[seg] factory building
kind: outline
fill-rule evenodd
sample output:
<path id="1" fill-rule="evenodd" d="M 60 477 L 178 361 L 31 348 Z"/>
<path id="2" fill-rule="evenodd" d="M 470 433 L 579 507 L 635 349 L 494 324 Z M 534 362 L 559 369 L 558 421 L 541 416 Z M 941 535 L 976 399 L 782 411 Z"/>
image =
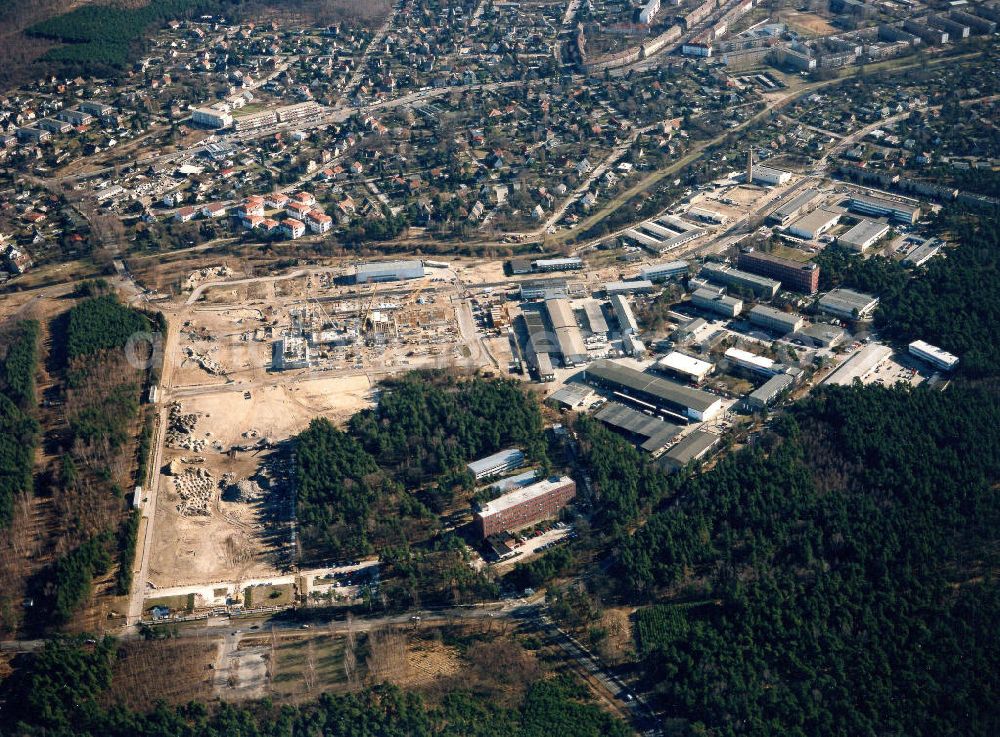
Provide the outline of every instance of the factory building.
<path id="1" fill-rule="evenodd" d="M 808 347 L 830 349 L 840 344 L 845 338 L 845 331 L 830 324 L 818 323 L 808 325 L 795 332 L 790 338 L 799 341 Z"/>
<path id="2" fill-rule="evenodd" d="M 629 333 L 622 336 L 622 349 L 625 354 L 636 359 L 641 359 L 645 357 L 647 351 L 644 342 L 637 337 L 634 333 Z"/>
<path id="3" fill-rule="evenodd" d="M 890 226 L 884 223 L 865 219 L 861 219 L 859 223 L 852 227 L 845 233 L 837 237 L 837 244 L 845 248 L 862 253 L 881 239 L 889 232 Z"/>
<path id="4" fill-rule="evenodd" d="M 903 265 L 917 266 L 921 266 L 936 255 L 938 254 L 941 248 L 941 244 L 932 241 L 923 243 L 912 250 L 902 261 Z"/>
<path id="5" fill-rule="evenodd" d="M 781 373 L 781 366 L 771 359 L 737 348 L 729 348 L 725 353 L 725 357 L 733 365 L 746 370 L 752 373 L 769 377 Z"/>
<path id="6" fill-rule="evenodd" d="M 859 320 L 863 321 L 871 319 L 879 301 L 877 297 L 860 293 L 847 289 L 840 288 L 833 290 L 818 300 L 818 307 L 821 312 L 846 320 Z"/>
<path id="7" fill-rule="evenodd" d="M 793 378 L 786 374 L 778 374 L 770 378 L 764 385 L 752 392 L 745 398 L 744 403 L 748 410 L 752 412 L 759 412 L 764 410 L 778 398 L 782 393 L 790 388 L 794 382 Z"/>
<path id="8" fill-rule="evenodd" d="M 608 402 L 593 416 L 598 420 L 634 443 L 643 451 L 655 454 L 675 439 L 681 430 L 680 426 L 643 413 L 616 402 Z"/>
<path id="9" fill-rule="evenodd" d="M 545 308 L 554 333 L 558 351 L 562 359 L 564 366 L 569 367 L 587 362 L 588 356 L 581 332 L 569 302 L 565 299 L 550 299 L 545 301 Z"/>
<path id="10" fill-rule="evenodd" d="M 607 360 L 599 360 L 585 368 L 584 377 L 589 383 L 610 390 L 618 397 L 652 410 L 661 410 L 684 420 L 706 421 L 712 419 L 722 412 L 722 399 L 710 393 L 677 384 Z"/>
<path id="11" fill-rule="evenodd" d="M 770 186 L 787 184 L 791 177 L 792 173 L 763 165 L 753 165 L 751 172 L 751 182 Z"/>
<path id="12" fill-rule="evenodd" d="M 687 464 L 701 459 L 720 442 L 720 437 L 712 433 L 700 430 L 694 430 L 668 450 L 659 461 L 662 468 L 672 472 L 684 468 Z"/>
<path id="13" fill-rule="evenodd" d="M 539 381 L 545 382 L 554 380 L 555 376 L 551 360 L 550 354 L 559 351 L 551 333 L 546 329 L 541 311 L 534 309 L 524 309 L 522 314 L 527 340 L 526 352 L 529 363 L 534 366 L 539 376 Z"/>
<path id="14" fill-rule="evenodd" d="M 678 377 L 696 384 L 701 383 L 713 371 L 714 367 L 712 363 L 695 358 L 679 352 L 673 351 L 655 363 L 655 367 L 658 371 Z"/>
<path id="15" fill-rule="evenodd" d="M 421 278 L 425 276 L 424 266 L 420 260 L 408 260 L 406 261 L 396 261 L 362 264 L 357 267 L 355 279 L 356 283 L 388 282 Z"/>
<path id="16" fill-rule="evenodd" d="M 606 295 L 611 296 L 618 294 L 636 294 L 634 293 L 648 294 L 653 291 L 653 283 L 643 278 L 642 280 L 620 281 L 606 283 L 603 288 Z"/>
<path id="17" fill-rule="evenodd" d="M 583 262 L 580 258 L 572 257 L 570 258 L 562 258 L 540 259 L 533 261 L 531 265 L 532 271 L 537 272 L 549 272 L 560 271 L 579 270 L 583 268 Z"/>
<path id="18" fill-rule="evenodd" d="M 666 263 L 652 266 L 641 269 L 640 274 L 643 279 L 653 282 L 658 282 L 668 280 L 676 277 L 685 275 L 688 271 L 689 265 L 686 261 L 677 260 Z"/>
<path id="19" fill-rule="evenodd" d="M 609 327 L 602 308 L 601 304 L 597 302 L 589 301 L 585 303 L 584 310 L 591 334 L 605 336 L 609 331 Z"/>
<path id="20" fill-rule="evenodd" d="M 818 190 L 810 188 L 801 192 L 778 206 L 767 218 L 768 222 L 781 226 L 785 226 L 808 209 L 809 205 L 818 197 Z"/>
<path id="21" fill-rule="evenodd" d="M 958 357 L 926 342 L 921 340 L 916 340 L 909 344 L 908 349 L 910 354 L 927 362 L 936 368 L 945 371 L 949 371 L 953 370 L 959 361 Z"/>
<path id="22" fill-rule="evenodd" d="M 483 458 L 466 464 L 468 471 L 478 480 L 501 474 L 519 468 L 524 464 L 525 457 L 524 452 L 517 448 L 508 448 Z"/>
<path id="23" fill-rule="evenodd" d="M 801 314 L 785 312 L 765 305 L 757 305 L 749 311 L 749 320 L 753 324 L 782 335 L 802 329 L 805 321 Z"/>
<path id="24" fill-rule="evenodd" d="M 739 268 L 758 275 L 772 278 L 778 280 L 787 289 L 805 294 L 814 294 L 818 289 L 820 270 L 816 263 L 796 261 L 757 251 L 747 251 L 739 254 L 738 261 Z"/>
<path id="25" fill-rule="evenodd" d="M 620 331 L 623 335 L 628 334 L 634 334 L 639 332 L 637 322 L 630 305 L 624 295 L 619 294 L 612 296 L 611 301 L 612 308 L 619 324 Z"/>
<path id="26" fill-rule="evenodd" d="M 892 348 L 876 343 L 870 343 L 854 353 L 823 380 L 822 384 L 845 386 L 851 386 L 856 378 L 863 378 L 893 354 Z"/>
<path id="27" fill-rule="evenodd" d="M 691 297 L 692 304 L 699 308 L 730 318 L 734 318 L 742 312 L 744 306 L 742 300 L 724 294 L 723 290 L 712 288 L 702 288 L 695 291 Z"/>
<path id="28" fill-rule="evenodd" d="M 848 206 L 851 211 L 859 214 L 877 217 L 889 217 L 900 222 L 908 224 L 914 224 L 920 216 L 920 207 L 906 202 L 878 197 L 871 197 L 856 195 L 849 200 Z"/>
<path id="29" fill-rule="evenodd" d="M 773 298 L 777 293 L 780 287 L 780 282 L 729 267 L 723 264 L 711 262 L 704 264 L 700 275 L 712 282 L 749 291 L 760 297 Z"/>
<path id="30" fill-rule="evenodd" d="M 840 214 L 821 208 L 819 208 L 803 216 L 787 227 L 787 232 L 797 237 L 809 240 L 816 239 L 839 222 Z"/>
<path id="31" fill-rule="evenodd" d="M 576 495 L 576 486 L 574 481 L 567 476 L 549 478 L 509 492 L 481 506 L 475 514 L 475 523 L 479 536 L 483 539 L 502 532 L 516 530 L 553 517 Z"/>
<path id="32" fill-rule="evenodd" d="M 570 283 L 566 279 L 545 279 L 526 281 L 521 282 L 519 286 L 521 300 L 567 298 L 574 290 Z"/>

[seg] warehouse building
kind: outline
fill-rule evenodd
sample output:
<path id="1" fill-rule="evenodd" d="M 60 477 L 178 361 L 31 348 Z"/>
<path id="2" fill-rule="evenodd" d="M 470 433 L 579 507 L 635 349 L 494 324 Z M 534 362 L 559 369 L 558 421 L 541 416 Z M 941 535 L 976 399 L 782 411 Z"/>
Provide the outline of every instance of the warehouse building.
<path id="1" fill-rule="evenodd" d="M 603 288 L 606 295 L 611 296 L 618 294 L 633 294 L 637 293 L 644 294 L 648 294 L 652 292 L 654 286 L 651 280 L 643 279 L 639 280 L 610 282 L 605 284 Z"/>
<path id="2" fill-rule="evenodd" d="M 581 282 L 571 282 L 565 279 L 552 278 L 524 281 L 519 284 L 520 296 L 522 300 L 564 298 L 584 294 L 585 290 Z"/>
<path id="3" fill-rule="evenodd" d="M 524 464 L 525 457 L 524 452 L 517 448 L 508 448 L 481 459 L 471 462 L 467 466 L 468 471 L 478 480 L 501 474 L 519 468 Z"/>
<path id="4" fill-rule="evenodd" d="M 701 309 L 729 318 L 734 318 L 742 312 L 744 304 L 742 300 L 726 295 L 721 289 L 711 288 L 702 288 L 696 290 L 691 297 L 692 304 Z"/>
<path id="5" fill-rule="evenodd" d="M 714 367 L 712 363 L 695 358 L 679 352 L 673 351 L 662 358 L 655 364 L 655 368 L 660 371 L 694 383 L 700 383 L 713 371 Z"/>
<path id="6" fill-rule="evenodd" d="M 771 186 L 787 184 L 791 177 L 792 173 L 767 166 L 755 164 L 752 169 L 752 183 L 767 185 Z"/>
<path id="7" fill-rule="evenodd" d="M 689 463 L 700 460 L 719 443 L 720 437 L 712 433 L 700 430 L 694 430 L 677 443 L 661 456 L 660 463 L 661 467 L 672 472 L 682 469 Z"/>
<path id="8" fill-rule="evenodd" d="M 908 224 L 912 224 L 916 222 L 921 212 L 919 206 L 906 202 L 878 197 L 871 197 L 856 195 L 849 200 L 848 207 L 852 212 L 877 217 L 890 217 L 895 220 Z"/>
<path id="9" fill-rule="evenodd" d="M 881 239 L 889 232 L 891 226 L 887 224 L 862 218 L 859 223 L 852 227 L 845 233 L 837 237 L 838 245 L 857 252 L 862 253 Z"/>
<path id="10" fill-rule="evenodd" d="M 793 378 L 787 374 L 779 374 L 773 376 L 759 388 L 749 394 L 744 401 L 746 408 L 752 412 L 761 412 L 773 403 L 782 393 L 790 388 L 794 382 Z"/>
<path id="11" fill-rule="evenodd" d="M 903 265 L 917 266 L 921 266 L 939 253 L 941 246 L 940 242 L 930 241 L 920 244 L 910 252 L 902 261 Z"/>
<path id="12" fill-rule="evenodd" d="M 945 371 L 950 371 L 954 369 L 960 361 L 958 357 L 926 342 L 921 340 L 917 340 L 910 343 L 908 349 L 910 354 L 927 362 L 936 368 Z"/>
<path id="13" fill-rule="evenodd" d="M 562 271 L 579 270 L 583 268 L 583 261 L 579 258 L 574 257 L 564 258 L 538 259 L 532 262 L 531 267 L 533 272 L 547 272 Z"/>
<path id="14" fill-rule="evenodd" d="M 778 280 L 786 289 L 807 294 L 814 294 L 818 289 L 820 271 L 819 266 L 813 263 L 796 261 L 780 257 L 767 253 L 752 250 L 739 253 L 738 266 L 748 272 Z"/>
<path id="15" fill-rule="evenodd" d="M 840 214 L 822 208 L 818 208 L 798 219 L 787 228 L 788 233 L 797 237 L 809 240 L 815 239 L 834 226 L 839 222 Z"/>
<path id="16" fill-rule="evenodd" d="M 650 409 L 664 411 L 669 414 L 686 420 L 707 421 L 721 413 L 723 405 L 721 398 L 707 392 L 683 386 L 607 360 L 599 360 L 587 367 L 583 376 L 589 383 L 612 391 L 617 396 Z"/>
<path id="17" fill-rule="evenodd" d="M 878 304 L 879 298 L 843 288 L 838 288 L 821 297 L 818 303 L 818 307 L 821 312 L 846 320 L 856 320 L 865 321 L 871 319 Z"/>
<path id="18" fill-rule="evenodd" d="M 602 306 L 599 302 L 589 301 L 584 304 L 584 310 L 588 325 L 591 333 L 595 335 L 606 336 L 609 331 L 608 324 L 604 314 Z"/>
<path id="19" fill-rule="evenodd" d="M 550 354 L 558 351 L 558 346 L 554 340 L 554 337 L 546 327 L 540 309 L 523 309 L 521 318 L 524 324 L 524 331 L 527 338 L 526 355 L 529 364 L 534 367 L 539 375 L 539 381 L 553 381 L 555 377 Z"/>
<path id="20" fill-rule="evenodd" d="M 824 384 L 846 386 L 851 386 L 856 378 L 860 380 L 892 355 L 892 348 L 876 343 L 871 343 L 856 351 L 821 382 Z"/>
<path id="21" fill-rule="evenodd" d="M 642 450 L 655 455 L 676 438 L 681 430 L 680 426 L 643 413 L 616 402 L 608 402 L 595 414 L 595 418 L 633 442 Z"/>
<path id="22" fill-rule="evenodd" d="M 805 321 L 800 314 L 786 312 L 764 305 L 757 305 L 749 311 L 749 320 L 753 324 L 782 335 L 802 329 Z"/>
<path id="23" fill-rule="evenodd" d="M 687 261 L 678 260 L 643 268 L 640 272 L 642 278 L 654 282 L 659 282 L 685 275 L 688 271 L 689 265 Z"/>
<path id="24" fill-rule="evenodd" d="M 835 347 L 843 341 L 846 334 L 843 330 L 835 326 L 823 323 L 816 323 L 805 326 L 794 333 L 790 338 L 799 341 L 808 347 L 830 349 Z"/>
<path id="25" fill-rule="evenodd" d="M 554 333 L 558 351 L 562 359 L 564 366 L 569 367 L 584 363 L 588 360 L 588 356 L 581 332 L 569 302 L 565 299 L 551 299 L 545 301 L 545 308 Z"/>
<path id="26" fill-rule="evenodd" d="M 746 370 L 751 373 L 763 376 L 772 376 L 782 372 L 782 366 L 771 359 L 737 348 L 728 348 L 725 353 L 725 357 L 732 365 Z"/>
<path id="27" fill-rule="evenodd" d="M 818 197 L 818 190 L 810 188 L 801 192 L 778 206 L 767 218 L 768 222 L 781 226 L 785 226 L 808 209 L 810 204 Z"/>
<path id="28" fill-rule="evenodd" d="M 746 290 L 760 297 L 773 298 L 777 293 L 780 287 L 780 282 L 729 267 L 723 264 L 712 262 L 704 264 L 700 275 L 711 282 Z"/>
<path id="29" fill-rule="evenodd" d="M 645 343 L 633 333 L 629 333 L 622 336 L 622 349 L 625 355 L 638 359 L 644 358 L 647 352 Z"/>
<path id="30" fill-rule="evenodd" d="M 620 331 L 623 335 L 628 334 L 634 334 L 639 332 L 637 322 L 630 305 L 624 295 L 619 294 L 612 296 L 611 301 L 612 308 L 619 324 Z"/>
<path id="31" fill-rule="evenodd" d="M 555 516 L 576 494 L 576 483 L 567 476 L 549 478 L 509 492 L 481 506 L 475 514 L 475 525 L 481 540 L 504 531 L 514 531 Z"/>
<path id="32" fill-rule="evenodd" d="M 396 261 L 362 264 L 357 267 L 355 280 L 357 284 L 398 281 L 421 278 L 425 276 L 424 266 L 420 260 L 408 260 L 406 261 Z"/>

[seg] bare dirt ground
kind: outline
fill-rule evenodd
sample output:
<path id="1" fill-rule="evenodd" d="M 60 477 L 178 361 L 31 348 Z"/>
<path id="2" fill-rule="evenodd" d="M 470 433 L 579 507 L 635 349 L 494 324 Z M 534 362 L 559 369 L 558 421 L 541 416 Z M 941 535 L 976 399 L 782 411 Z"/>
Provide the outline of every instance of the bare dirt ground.
<path id="1" fill-rule="evenodd" d="M 838 32 L 826 19 L 812 13 L 795 11 L 787 11 L 779 14 L 779 18 L 790 26 L 799 31 L 810 35 L 821 36 L 827 36 Z"/>

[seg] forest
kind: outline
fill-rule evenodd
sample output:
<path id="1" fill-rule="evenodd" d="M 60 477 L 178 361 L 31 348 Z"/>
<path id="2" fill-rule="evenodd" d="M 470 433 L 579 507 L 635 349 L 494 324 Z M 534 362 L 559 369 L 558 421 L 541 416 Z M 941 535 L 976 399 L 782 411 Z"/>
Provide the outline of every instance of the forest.
<path id="1" fill-rule="evenodd" d="M 39 428 L 34 416 L 36 401 L 35 375 L 38 367 L 38 347 L 39 325 L 36 321 L 25 320 L 14 324 L 2 337 L 5 353 L 0 356 L 0 529 L 10 524 L 16 499 L 19 495 L 31 493 L 33 486 L 32 476 L 35 451 L 38 442 Z"/>
<path id="2" fill-rule="evenodd" d="M 996 340 L 996 325 L 1000 323 L 1000 294 L 996 288 L 1000 274 L 1000 216 L 980 217 L 956 205 L 941 210 L 934 224 L 935 230 L 957 245 L 914 271 L 913 275 L 897 262 L 880 256 L 862 258 L 836 248 L 828 248 L 815 259 L 821 265 L 821 289 L 842 285 L 879 296 L 880 303 L 875 315 L 875 326 L 885 337 L 903 342 L 923 339 L 960 357 L 959 372 L 972 378 L 996 375 L 1000 362 L 1000 341 Z"/>
<path id="3" fill-rule="evenodd" d="M 151 323 L 145 315 L 122 304 L 116 295 L 109 294 L 89 298 L 81 302 L 70 310 L 67 334 L 67 355 L 70 360 L 86 355 L 93 354 L 101 350 L 124 347 L 134 333 L 148 333 L 151 329 Z"/>
<path id="4" fill-rule="evenodd" d="M 268 700 L 251 704 L 210 706 L 196 702 L 177 709 L 152 705 L 146 714 L 106 705 L 103 698 L 111 683 L 114 662 L 118 655 L 115 641 L 108 637 L 88 646 L 81 637 L 53 639 L 1 686 L 6 703 L 4 720 L 0 720 L 0 735 L 7 737 L 44 734 L 55 737 L 283 737 L 290 735 L 325 735 L 339 737 L 623 737 L 632 734 L 626 725 L 588 701 L 586 688 L 566 675 L 537 680 L 528 686 L 521 703 L 506 707 L 467 691 L 457 691 L 444 696 L 440 703 L 429 703 L 418 694 L 386 684 L 367 687 L 359 692 L 343 695 L 323 694 L 318 700 L 294 706 L 276 707 Z"/>
<path id="5" fill-rule="evenodd" d="M 1000 589 L 995 578 L 1000 509 L 996 486 L 1000 471 L 1000 397 L 994 385 L 956 385 L 945 391 L 849 387 L 827 388 L 780 418 L 749 447 L 719 461 L 711 471 L 688 480 L 683 494 L 634 533 L 621 535 L 613 575 L 625 600 L 646 605 L 636 616 L 636 647 L 648 684 L 670 715 L 688 720 L 692 733 L 721 735 L 996 734 L 1000 721 L 996 689 L 1000 651 L 994 625 L 1000 615 Z"/>

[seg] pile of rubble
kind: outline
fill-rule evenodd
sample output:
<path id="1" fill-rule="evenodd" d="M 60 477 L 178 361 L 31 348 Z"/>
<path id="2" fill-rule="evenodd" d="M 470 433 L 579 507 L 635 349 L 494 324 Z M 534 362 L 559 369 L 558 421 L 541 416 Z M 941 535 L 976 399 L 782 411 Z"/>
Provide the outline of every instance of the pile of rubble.
<path id="1" fill-rule="evenodd" d="M 234 272 L 226 265 L 211 267 L 206 267 L 191 273 L 188 278 L 185 285 L 188 290 L 192 290 L 201 283 L 206 281 L 229 278 Z"/>
<path id="2" fill-rule="evenodd" d="M 217 484 L 210 471 L 204 468 L 189 468 L 173 477 L 175 490 L 180 498 L 177 508 L 178 512 L 185 516 L 209 516 L 217 487 Z"/>
<path id="3" fill-rule="evenodd" d="M 226 372 L 222 365 L 209 356 L 196 351 L 190 347 L 186 347 L 187 356 L 196 362 L 204 370 L 211 375 L 224 376 Z"/>
<path id="4" fill-rule="evenodd" d="M 179 402 L 174 402 L 170 408 L 166 438 L 167 446 L 198 452 L 204 449 L 207 440 L 195 438 L 193 434 L 197 425 L 199 415 L 195 413 L 184 413 Z"/>
<path id="5" fill-rule="evenodd" d="M 223 491 L 223 497 L 226 501 L 250 504 L 259 502 L 262 498 L 265 490 L 258 484 L 255 478 L 239 479 L 234 483 L 230 482 Z"/>

